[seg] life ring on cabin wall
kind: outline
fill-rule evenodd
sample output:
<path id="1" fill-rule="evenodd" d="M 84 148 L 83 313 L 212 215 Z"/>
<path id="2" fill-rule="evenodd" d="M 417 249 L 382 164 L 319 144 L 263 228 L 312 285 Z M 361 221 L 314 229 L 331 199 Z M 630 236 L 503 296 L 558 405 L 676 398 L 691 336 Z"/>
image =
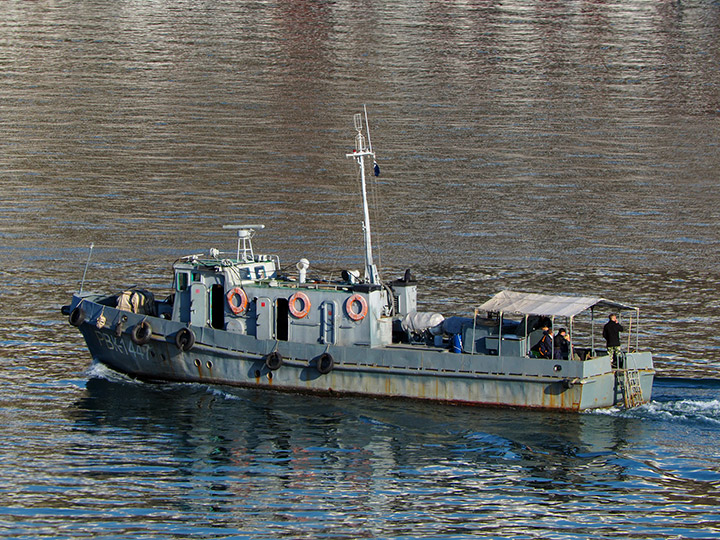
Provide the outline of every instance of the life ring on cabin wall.
<path id="1" fill-rule="evenodd" d="M 299 318 L 303 318 L 307 316 L 309 312 L 311 307 L 311 303 L 309 297 L 305 293 L 301 292 L 295 292 L 289 299 L 288 304 L 288 308 L 290 312 L 294 317 Z M 299 299 L 303 305 L 301 310 L 297 310 L 296 304 Z"/>
<path id="2" fill-rule="evenodd" d="M 364 297 L 359 294 L 355 293 L 346 300 L 345 307 L 348 317 L 354 321 L 360 321 L 364 319 L 368 311 L 368 304 Z M 355 303 L 359 304 L 359 311 L 355 311 Z"/>
<path id="3" fill-rule="evenodd" d="M 244 290 L 240 287 L 235 287 L 227 293 L 226 297 L 228 305 L 231 310 L 235 315 L 239 315 L 244 312 L 246 308 L 248 303 L 248 299 L 247 295 Z M 235 298 L 236 296 L 240 298 L 236 303 Z"/>

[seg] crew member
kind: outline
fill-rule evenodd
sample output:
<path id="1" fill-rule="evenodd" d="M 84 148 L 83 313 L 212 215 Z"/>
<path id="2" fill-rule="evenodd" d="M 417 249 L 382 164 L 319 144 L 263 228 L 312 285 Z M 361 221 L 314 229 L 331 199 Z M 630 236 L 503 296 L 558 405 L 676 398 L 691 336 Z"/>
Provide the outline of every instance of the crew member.
<path id="1" fill-rule="evenodd" d="M 620 332 L 624 331 L 623 326 L 619 323 L 617 314 L 613 313 L 609 315 L 609 321 L 603 326 L 603 336 L 606 341 L 608 355 L 611 356 L 613 367 L 616 367 L 616 359 L 621 350 Z"/>

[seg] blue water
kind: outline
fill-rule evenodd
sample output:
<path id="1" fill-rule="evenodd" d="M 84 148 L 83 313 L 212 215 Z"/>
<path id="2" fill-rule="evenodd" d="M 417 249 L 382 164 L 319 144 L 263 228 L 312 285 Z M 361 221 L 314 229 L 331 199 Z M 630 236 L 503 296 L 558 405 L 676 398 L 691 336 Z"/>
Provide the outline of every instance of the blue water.
<path id="1" fill-rule="evenodd" d="M 719 534 L 720 482 L 720 406 L 718 381 L 657 380 L 652 403 L 631 411 L 611 410 L 577 415 L 449 406 L 415 402 L 350 398 L 326 398 L 189 384 L 152 385 L 136 382 L 96 364 L 83 378 L 29 385 L 22 409 L 4 406 L 3 504 L 0 515 L 0 536 L 12 538 L 466 538 L 712 538 Z"/>
<path id="2" fill-rule="evenodd" d="M 720 300 L 720 190 L 716 189 L 720 162 L 720 6 L 719 2 L 635 0 L 584 2 L 513 0 L 468 2 L 241 1 L 5 0 L 0 19 L 0 394 L 0 537 L 29 539 L 342 538 L 720 538 Z M 382 172 L 371 190 L 375 255 L 385 278 L 394 279 L 410 266 L 419 283 L 421 310 L 465 315 L 501 289 L 598 295 L 640 308 L 640 347 L 652 349 L 659 374 L 651 403 L 632 411 L 612 410 L 578 415 L 456 407 L 415 402 L 316 397 L 203 386 L 141 384 L 93 365 L 79 334 L 58 311 L 79 287 L 91 242 L 95 247 L 84 288 L 112 293 L 140 283 L 161 297 L 168 293 L 170 264 L 179 256 L 235 247 L 220 225 L 248 221 L 268 226 L 255 240 L 256 250 L 278 254 L 286 268 L 307 256 L 313 271 L 359 267 L 362 235 L 354 166 L 344 155 L 353 144 L 352 114 L 368 104 L 373 143 Z"/>

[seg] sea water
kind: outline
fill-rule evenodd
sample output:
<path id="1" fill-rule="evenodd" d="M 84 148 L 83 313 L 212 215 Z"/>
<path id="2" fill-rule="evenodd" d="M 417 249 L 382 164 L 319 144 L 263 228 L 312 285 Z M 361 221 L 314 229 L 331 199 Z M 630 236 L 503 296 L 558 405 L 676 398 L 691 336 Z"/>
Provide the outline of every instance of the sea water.
<path id="1" fill-rule="evenodd" d="M 717 2 L 256 2 L 61 2 L 4 2 L 0 30 L 0 358 L 5 384 L 0 387 L 0 536 L 10 538 L 711 538 L 720 535 L 719 383 L 720 304 L 718 292 L 720 195 L 716 187 L 720 160 L 720 7 Z M 654 353 L 658 374 L 651 403 L 636 409 L 571 414 L 462 407 L 382 399 L 328 398 L 192 384 L 142 384 L 93 364 L 79 334 L 59 311 L 81 285 L 90 245 L 94 245 L 83 289 L 114 293 L 139 284 L 162 296 L 170 292 L 170 265 L 181 255 L 235 247 L 223 223 L 260 222 L 267 226 L 255 239 L 256 251 L 277 253 L 285 269 L 307 256 L 312 276 L 362 267 L 361 211 L 353 161 L 343 157 L 353 146 L 352 116 L 367 103 L 373 144 L 382 173 L 371 185 L 375 255 L 385 279 L 395 279 L 410 267 L 419 284 L 421 310 L 466 315 L 500 289 L 599 295 L 640 308 L 640 321 L 624 331 Z"/>

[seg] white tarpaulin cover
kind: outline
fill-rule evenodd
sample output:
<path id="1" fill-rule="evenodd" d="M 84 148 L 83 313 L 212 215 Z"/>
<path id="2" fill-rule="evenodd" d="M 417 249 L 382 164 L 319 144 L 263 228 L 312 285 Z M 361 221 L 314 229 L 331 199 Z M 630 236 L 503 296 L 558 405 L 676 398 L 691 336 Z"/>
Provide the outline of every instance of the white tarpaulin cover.
<path id="1" fill-rule="evenodd" d="M 601 305 L 614 309 L 636 310 L 636 308 L 611 301 L 598 297 L 584 297 L 562 296 L 516 292 L 507 290 L 500 292 L 479 307 L 480 310 L 527 315 L 556 316 L 572 317 L 596 305 Z"/>
<path id="2" fill-rule="evenodd" d="M 443 322 L 444 316 L 440 313 L 412 311 L 405 316 L 401 322 L 401 326 L 404 331 L 416 332 L 421 332 L 439 325 Z"/>

